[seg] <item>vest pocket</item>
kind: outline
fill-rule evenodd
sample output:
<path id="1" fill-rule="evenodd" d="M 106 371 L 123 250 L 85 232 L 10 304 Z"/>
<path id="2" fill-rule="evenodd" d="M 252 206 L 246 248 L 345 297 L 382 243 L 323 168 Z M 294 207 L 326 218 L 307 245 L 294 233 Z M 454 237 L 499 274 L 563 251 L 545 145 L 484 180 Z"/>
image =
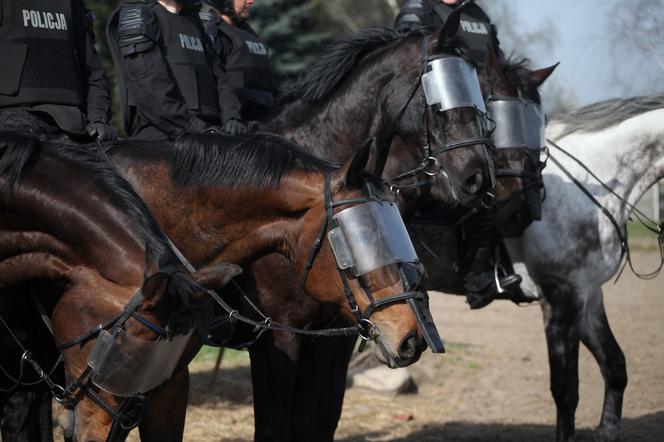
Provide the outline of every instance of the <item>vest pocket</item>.
<path id="1" fill-rule="evenodd" d="M 10 96 L 18 94 L 23 70 L 26 60 L 28 48 L 28 44 L 21 44 L 7 41 L 0 45 L 0 94 Z"/>

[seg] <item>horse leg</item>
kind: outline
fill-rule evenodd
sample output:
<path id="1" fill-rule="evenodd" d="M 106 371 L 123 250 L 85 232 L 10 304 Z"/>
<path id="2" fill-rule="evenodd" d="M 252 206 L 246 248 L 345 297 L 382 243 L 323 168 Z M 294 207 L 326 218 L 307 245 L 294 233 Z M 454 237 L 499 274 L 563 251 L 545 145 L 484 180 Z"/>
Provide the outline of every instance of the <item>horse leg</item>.
<path id="1" fill-rule="evenodd" d="M 254 441 L 259 442 L 268 442 L 287 441 L 291 440 L 290 427 L 290 418 L 292 414 L 293 396 L 299 352 L 299 339 L 289 334 L 276 332 L 272 334 L 266 334 L 250 347 L 251 367 L 254 401 L 255 430 Z"/>
<path id="2" fill-rule="evenodd" d="M 341 414 L 346 384 L 346 378 L 348 367 L 356 339 L 355 337 L 326 337 L 303 343 L 297 373 L 297 379 L 295 388 L 294 411 L 291 417 L 293 436 L 292 441 L 311 441 L 330 442 L 334 440 L 334 436 Z"/>
<path id="3" fill-rule="evenodd" d="M 167 382 L 153 393 L 146 403 L 140 420 L 139 429 L 141 441 L 149 442 L 182 441 L 183 437 L 188 399 L 190 378 L 188 369 L 186 367 L 175 372 Z"/>
<path id="4" fill-rule="evenodd" d="M 600 423 L 595 435 L 597 441 L 619 441 L 619 436 L 622 412 L 623 396 L 627 383 L 627 375 L 625 357 L 610 328 L 604 307 L 602 290 L 598 289 L 592 293 L 587 302 L 585 311 L 581 323 L 581 340 L 594 356 L 600 368 L 605 384 L 605 390 L 602 414 Z"/>
<path id="5" fill-rule="evenodd" d="M 544 316 L 550 368 L 550 386 L 557 410 L 557 421 L 556 440 L 560 442 L 573 441 L 575 432 L 575 413 L 579 398 L 578 391 L 578 355 L 580 338 L 579 325 L 579 320 L 581 312 L 574 290 L 568 290 L 556 286 L 553 290 L 543 292 L 554 296 L 545 296 L 542 300 L 542 308 Z"/>

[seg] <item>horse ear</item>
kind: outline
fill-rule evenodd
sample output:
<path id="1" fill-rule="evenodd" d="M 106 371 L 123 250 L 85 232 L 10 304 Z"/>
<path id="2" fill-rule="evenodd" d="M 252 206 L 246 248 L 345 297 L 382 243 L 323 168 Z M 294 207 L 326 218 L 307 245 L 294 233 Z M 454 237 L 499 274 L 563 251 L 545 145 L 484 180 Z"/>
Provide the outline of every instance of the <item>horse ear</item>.
<path id="1" fill-rule="evenodd" d="M 228 284 L 232 279 L 242 273 L 241 267 L 233 264 L 223 263 L 222 264 L 206 266 L 198 270 L 193 276 L 194 281 L 203 288 L 208 289 L 214 289 L 221 288 Z"/>
<path id="2" fill-rule="evenodd" d="M 360 187 L 364 184 L 363 175 L 367 166 L 370 154 L 371 148 L 374 142 L 374 138 L 370 138 L 365 141 L 359 149 L 351 159 L 345 163 L 341 170 L 341 174 L 345 177 L 344 183 L 349 187 Z"/>
<path id="3" fill-rule="evenodd" d="M 550 76 L 560 63 L 559 62 L 549 67 L 533 71 L 530 74 L 530 79 L 533 84 L 537 87 L 541 86 L 542 83 Z"/>

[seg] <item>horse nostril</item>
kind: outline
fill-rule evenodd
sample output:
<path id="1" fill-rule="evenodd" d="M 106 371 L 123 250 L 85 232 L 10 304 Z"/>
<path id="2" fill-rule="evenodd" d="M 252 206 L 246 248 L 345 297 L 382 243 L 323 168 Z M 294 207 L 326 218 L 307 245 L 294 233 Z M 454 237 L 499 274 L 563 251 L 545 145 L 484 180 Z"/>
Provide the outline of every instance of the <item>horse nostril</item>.
<path id="1" fill-rule="evenodd" d="M 399 356 L 403 359 L 411 359 L 417 356 L 419 349 L 417 336 L 414 332 L 403 340 L 399 348 Z"/>
<path id="2" fill-rule="evenodd" d="M 468 177 L 465 181 L 463 185 L 463 189 L 466 193 L 471 194 L 477 194 L 482 188 L 484 181 L 484 177 L 482 171 L 477 170 Z"/>

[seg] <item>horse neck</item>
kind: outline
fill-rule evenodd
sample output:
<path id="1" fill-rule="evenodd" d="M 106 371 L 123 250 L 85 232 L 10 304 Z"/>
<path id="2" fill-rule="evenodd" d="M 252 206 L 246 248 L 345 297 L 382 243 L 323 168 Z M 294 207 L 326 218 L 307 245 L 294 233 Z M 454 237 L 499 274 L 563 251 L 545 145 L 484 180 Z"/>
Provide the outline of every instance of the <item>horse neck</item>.
<path id="1" fill-rule="evenodd" d="M 595 174 L 626 201 L 621 201 L 610 195 L 602 189 L 597 197 L 616 217 L 621 224 L 627 221 L 631 205 L 635 205 L 647 190 L 664 177 L 664 109 L 659 109 L 636 116 L 616 125 L 597 132 L 579 132 L 564 136 L 556 142 L 587 165 Z M 598 184 L 565 155 L 553 148 L 552 153 L 578 178 L 583 177 L 582 182 L 586 182 L 593 186 Z M 547 130 L 547 134 L 554 135 L 561 128 L 554 126 Z"/>
<path id="2" fill-rule="evenodd" d="M 419 54 L 415 44 L 397 46 L 389 45 L 376 50 L 356 66 L 329 96 L 318 102 L 308 102 L 300 100 L 285 104 L 267 126 L 267 130 L 278 134 L 298 144 L 315 155 L 330 161 L 341 161 L 349 158 L 366 139 L 373 136 L 379 137 L 389 144 L 393 136 L 392 132 L 398 107 L 405 101 L 408 91 L 398 89 L 404 78 L 413 78 L 409 85 L 416 81 L 415 75 L 419 73 Z"/>
<path id="3" fill-rule="evenodd" d="M 128 179 L 151 210 L 166 233 L 187 258 L 197 267 L 213 263 L 234 263 L 242 265 L 269 253 L 278 252 L 290 258 L 294 257 L 294 246 L 298 241 L 302 226 L 301 219 L 303 214 L 316 205 L 322 206 L 324 177 L 322 173 L 305 171 L 297 169 L 287 172 L 276 186 L 263 189 L 247 188 L 236 188 L 219 185 L 194 185 L 180 186 L 171 179 L 171 165 L 165 157 L 157 160 L 154 152 L 149 160 L 140 161 L 142 147 L 135 146 L 126 150 L 113 152 L 111 156 L 122 174 Z M 159 149 L 154 146 L 147 146 L 147 149 Z"/>
<path id="4" fill-rule="evenodd" d="M 128 215 L 128 209 L 117 204 L 115 196 L 94 183 L 89 174 L 45 151 L 39 158 L 32 169 L 34 173 L 26 174 L 11 197 L 10 204 L 19 208 L 19 212 L 24 214 L 18 225 L 31 227 L 23 231 L 2 232 L 11 235 L 22 235 L 21 244 L 27 247 L 33 247 L 34 251 L 27 249 L 19 252 L 31 259 L 32 272 L 39 278 L 38 272 L 46 272 L 40 277 L 56 277 L 58 272 L 63 272 L 62 276 L 73 276 L 65 273 L 76 268 L 89 268 L 106 279 L 124 285 L 137 285 L 142 281 L 146 262 L 146 238 L 133 217 Z M 61 174 L 65 169 L 68 173 L 65 181 Z"/>

